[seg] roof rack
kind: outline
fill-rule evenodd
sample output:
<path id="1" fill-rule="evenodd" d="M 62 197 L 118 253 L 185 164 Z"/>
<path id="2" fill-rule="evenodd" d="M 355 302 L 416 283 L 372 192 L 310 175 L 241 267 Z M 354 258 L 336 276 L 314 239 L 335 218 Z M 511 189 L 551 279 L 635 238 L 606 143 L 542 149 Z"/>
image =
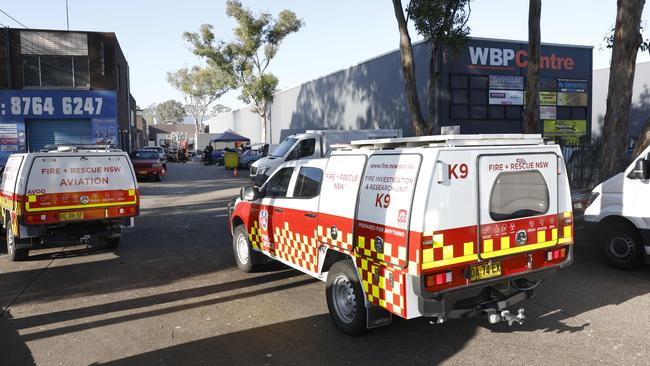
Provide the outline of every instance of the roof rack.
<path id="1" fill-rule="evenodd" d="M 389 138 L 352 141 L 347 147 L 340 147 L 343 149 L 386 149 L 410 147 L 445 147 L 468 146 L 489 146 L 512 145 L 539 145 L 544 144 L 544 140 L 540 134 L 459 134 L 455 135 L 436 135 L 415 137 L 395 138 Z"/>
<path id="2" fill-rule="evenodd" d="M 121 150 L 109 145 L 77 145 L 62 144 L 58 145 L 47 145 L 39 152 L 81 152 L 119 152 L 123 150 Z"/>

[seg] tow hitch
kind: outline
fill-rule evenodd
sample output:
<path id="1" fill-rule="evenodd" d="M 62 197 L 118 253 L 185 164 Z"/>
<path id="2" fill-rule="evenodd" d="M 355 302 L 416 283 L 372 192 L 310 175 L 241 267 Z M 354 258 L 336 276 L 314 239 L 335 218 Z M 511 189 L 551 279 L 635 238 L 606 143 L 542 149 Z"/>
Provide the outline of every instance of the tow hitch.
<path id="1" fill-rule="evenodd" d="M 503 310 L 499 313 L 496 309 L 487 309 L 486 311 L 488 315 L 488 319 L 490 324 L 495 324 L 501 322 L 507 322 L 510 327 L 515 322 L 522 325 L 526 317 L 524 313 L 525 310 L 523 308 L 519 308 L 516 315 L 512 314 L 507 310 Z"/>

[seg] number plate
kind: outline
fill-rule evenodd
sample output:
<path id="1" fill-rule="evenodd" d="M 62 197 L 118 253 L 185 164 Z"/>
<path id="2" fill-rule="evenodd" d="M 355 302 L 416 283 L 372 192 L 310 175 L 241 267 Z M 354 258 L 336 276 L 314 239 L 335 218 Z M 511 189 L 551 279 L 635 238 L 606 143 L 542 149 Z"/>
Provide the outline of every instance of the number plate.
<path id="1" fill-rule="evenodd" d="M 59 218 L 62 222 L 63 221 L 82 220 L 84 217 L 84 213 L 82 212 L 63 212 L 59 214 Z"/>
<path id="2" fill-rule="evenodd" d="M 470 269 L 470 281 L 477 281 L 491 278 L 501 276 L 502 272 L 501 271 L 501 262 L 494 262 L 492 263 L 488 263 L 474 266 L 470 266 L 469 271 Z"/>
<path id="3" fill-rule="evenodd" d="M 141 175 L 147 174 L 147 171 L 139 171 L 138 174 L 143 174 Z"/>

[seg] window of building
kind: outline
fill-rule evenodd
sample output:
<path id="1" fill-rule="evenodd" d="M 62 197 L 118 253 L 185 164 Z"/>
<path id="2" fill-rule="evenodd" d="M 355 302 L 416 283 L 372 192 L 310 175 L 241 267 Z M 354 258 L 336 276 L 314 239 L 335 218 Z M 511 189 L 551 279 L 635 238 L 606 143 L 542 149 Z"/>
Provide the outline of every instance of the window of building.
<path id="1" fill-rule="evenodd" d="M 24 87 L 54 87 L 77 88 L 89 88 L 89 65 L 87 56 L 68 56 L 46 55 L 23 55 L 23 65 Z"/>
<path id="2" fill-rule="evenodd" d="M 549 192 L 543 175 L 538 171 L 531 170 L 532 171 L 505 172 L 498 175 L 492 188 L 490 199 L 490 217 L 496 221 L 510 220 L 525 217 L 544 214 L 548 211 L 549 205 Z"/>
<path id="3" fill-rule="evenodd" d="M 299 171 L 294 191 L 293 197 L 304 198 L 312 198 L 318 196 L 320 191 L 320 187 L 323 175 L 323 171 L 321 169 L 308 167 L 303 167 Z"/>

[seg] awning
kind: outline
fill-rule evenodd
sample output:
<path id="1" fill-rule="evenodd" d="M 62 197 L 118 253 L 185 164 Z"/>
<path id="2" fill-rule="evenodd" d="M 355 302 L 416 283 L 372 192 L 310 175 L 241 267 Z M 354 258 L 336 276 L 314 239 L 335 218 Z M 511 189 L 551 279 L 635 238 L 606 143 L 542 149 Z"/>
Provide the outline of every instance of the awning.
<path id="1" fill-rule="evenodd" d="M 230 129 L 216 136 L 212 141 L 215 142 L 250 142 L 250 139 L 246 137 L 240 135 Z"/>

